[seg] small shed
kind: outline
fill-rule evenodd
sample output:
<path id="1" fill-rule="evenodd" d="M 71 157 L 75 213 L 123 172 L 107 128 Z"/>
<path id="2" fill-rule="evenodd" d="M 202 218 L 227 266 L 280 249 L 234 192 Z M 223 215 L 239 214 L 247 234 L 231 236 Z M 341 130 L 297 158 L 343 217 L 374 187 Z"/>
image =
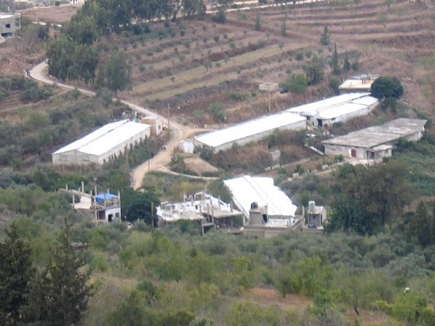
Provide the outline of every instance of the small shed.
<path id="1" fill-rule="evenodd" d="M 192 141 L 188 140 L 183 140 L 179 142 L 178 147 L 178 148 L 181 152 L 186 153 L 192 154 L 194 151 L 195 147 Z"/>
<path id="2" fill-rule="evenodd" d="M 319 228 L 323 227 L 324 223 L 326 220 L 326 209 L 322 206 L 316 206 L 314 201 L 310 201 L 309 204 L 307 212 L 306 222 L 306 226 L 309 228 Z"/>
<path id="3" fill-rule="evenodd" d="M 163 122 L 161 117 L 153 116 L 147 116 L 140 119 L 143 124 L 151 125 L 151 135 L 154 136 L 159 135 L 163 130 Z"/>

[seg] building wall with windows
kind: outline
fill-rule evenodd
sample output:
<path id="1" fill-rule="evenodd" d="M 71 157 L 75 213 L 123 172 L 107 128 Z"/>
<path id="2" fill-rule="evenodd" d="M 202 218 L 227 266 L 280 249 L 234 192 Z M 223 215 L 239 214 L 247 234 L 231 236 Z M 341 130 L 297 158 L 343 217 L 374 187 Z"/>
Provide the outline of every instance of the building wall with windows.
<path id="1" fill-rule="evenodd" d="M 3 37 L 14 37 L 16 32 L 21 30 L 21 13 L 13 13 L 15 14 L 7 13 L 0 13 L 0 35 Z"/>

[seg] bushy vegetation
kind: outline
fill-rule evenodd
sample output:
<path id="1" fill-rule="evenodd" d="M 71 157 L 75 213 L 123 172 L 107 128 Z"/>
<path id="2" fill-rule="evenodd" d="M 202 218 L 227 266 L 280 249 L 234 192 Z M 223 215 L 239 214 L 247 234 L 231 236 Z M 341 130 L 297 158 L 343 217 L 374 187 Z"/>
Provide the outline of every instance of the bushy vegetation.
<path id="1" fill-rule="evenodd" d="M 23 103 L 36 102 L 48 98 L 52 95 L 53 91 L 53 87 L 47 86 L 39 87 L 35 81 L 27 79 L 23 77 L 19 76 L 15 76 L 7 78 L 0 78 L 0 101 L 6 98 L 13 92 L 20 92 L 20 99 Z"/>

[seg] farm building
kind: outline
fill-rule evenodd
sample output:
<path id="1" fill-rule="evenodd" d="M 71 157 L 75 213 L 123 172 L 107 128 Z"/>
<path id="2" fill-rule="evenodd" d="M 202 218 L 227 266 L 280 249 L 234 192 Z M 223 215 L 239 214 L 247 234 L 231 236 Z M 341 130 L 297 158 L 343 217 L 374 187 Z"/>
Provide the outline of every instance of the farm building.
<path id="1" fill-rule="evenodd" d="M 150 137 L 151 130 L 150 126 L 146 124 L 138 123 L 127 120 L 123 120 L 108 124 L 100 128 L 80 139 L 52 153 L 52 160 L 53 164 L 85 164 L 92 163 L 103 164 L 133 148 L 136 145 Z"/>
<path id="2" fill-rule="evenodd" d="M 8 37 L 13 37 L 15 36 L 15 32 L 20 31 L 21 31 L 21 13 L 1 13 L 0 11 L 0 36 L 7 38 Z"/>
<path id="3" fill-rule="evenodd" d="M 308 125 L 327 127 L 336 122 L 343 122 L 355 117 L 362 116 L 369 114 L 372 110 L 376 108 L 379 103 L 377 99 L 371 96 L 367 93 L 349 93 L 310 103 L 286 110 L 289 112 L 297 114 L 306 117 Z"/>
<path id="4" fill-rule="evenodd" d="M 342 155 L 346 157 L 352 157 L 360 159 L 378 160 L 392 155 L 392 147 L 402 138 L 410 141 L 414 141 L 418 140 L 422 137 L 427 120 L 400 118 L 378 126 L 371 127 L 344 135 L 323 141 L 325 148 L 325 154 L 330 155 Z"/>
<path id="5" fill-rule="evenodd" d="M 250 213 L 251 209 L 260 210 L 265 223 L 274 224 L 278 224 L 279 220 L 286 222 L 294 218 L 297 208 L 286 194 L 276 186 L 275 187 L 273 178 L 244 176 L 242 177 L 226 180 L 223 182 L 230 190 L 234 202 L 244 215 L 247 221 L 250 222 Z"/>
<path id="6" fill-rule="evenodd" d="M 277 130 L 298 130 L 306 128 L 306 118 L 287 112 L 282 112 L 282 113 L 264 116 L 259 118 L 247 121 L 230 127 L 207 133 L 199 135 L 194 137 L 196 145 L 210 147 L 214 152 L 218 152 L 221 150 L 226 150 L 230 148 L 235 144 L 242 145 L 252 142 L 262 140 L 264 139 Z"/>
<path id="7" fill-rule="evenodd" d="M 347 93 L 360 92 L 370 92 L 371 86 L 374 81 L 379 77 L 379 75 L 365 74 L 361 74 L 363 75 L 354 76 L 353 78 L 346 80 L 339 86 L 339 90 L 341 94 Z"/>

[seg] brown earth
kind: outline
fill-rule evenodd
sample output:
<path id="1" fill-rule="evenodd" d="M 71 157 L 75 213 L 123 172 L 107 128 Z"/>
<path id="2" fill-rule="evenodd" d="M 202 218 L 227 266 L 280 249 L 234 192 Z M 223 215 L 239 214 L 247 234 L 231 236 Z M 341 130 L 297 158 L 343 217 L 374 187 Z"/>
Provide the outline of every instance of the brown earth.
<path id="1" fill-rule="evenodd" d="M 55 6 L 40 8 L 32 8 L 21 11 L 22 12 L 22 16 L 32 21 L 36 21 L 49 22 L 55 24 L 63 24 L 69 22 L 72 16 L 76 13 L 80 6 L 74 5 L 68 5 L 66 6 L 61 6 L 59 7 Z"/>
<path id="2" fill-rule="evenodd" d="M 207 172 L 216 172 L 219 170 L 218 169 L 207 162 L 203 160 L 199 157 L 190 155 L 190 156 L 186 157 L 184 161 L 188 170 L 189 170 L 200 176 Z"/>
<path id="3" fill-rule="evenodd" d="M 375 0 L 370 0 L 352 6 L 323 3 L 299 6 L 275 7 L 261 10 L 261 31 L 254 30 L 256 12 L 244 11 L 228 13 L 227 23 L 223 25 L 213 23 L 208 19 L 204 21 L 185 21 L 178 25 L 171 25 L 177 37 L 159 40 L 148 35 L 132 36 L 121 35 L 102 40 L 101 44 L 110 49 L 111 44 L 122 44 L 133 65 L 134 88 L 123 95 L 145 103 L 153 109 L 162 110 L 168 106 L 180 108 L 173 113 L 184 122 L 199 125 L 215 123 L 207 108 L 211 102 L 224 103 L 227 109 L 227 122 L 232 123 L 242 121 L 268 112 L 268 94 L 258 93 L 258 84 L 262 82 L 281 82 L 290 73 L 302 73 L 302 67 L 314 53 L 324 57 L 326 71 L 334 43 L 343 61 L 346 50 L 352 63 L 359 54 L 360 68 L 356 71 L 350 71 L 345 77 L 368 72 L 383 75 L 394 75 L 400 78 L 405 87 L 404 100 L 426 112 L 431 114 L 435 98 L 435 80 L 422 65 L 433 69 L 431 46 L 435 35 L 431 11 L 422 5 L 406 2 L 398 2 L 389 7 Z M 326 80 L 318 86 L 309 88 L 306 94 L 299 96 L 291 94 L 280 95 L 272 94 L 271 112 L 279 111 L 287 107 L 332 95 Z M 320 36 L 326 23 L 331 33 L 331 44 L 326 47 L 319 44 Z M 240 100 L 231 99 L 231 93 L 248 94 L 247 98 Z M 286 23 L 287 36 L 280 35 L 284 19 Z M 304 53 L 303 60 L 298 61 L 295 57 L 298 52 Z M 180 36 L 181 25 L 185 31 L 185 36 Z M 163 28 L 158 24 L 153 24 L 154 29 Z M 206 68 L 204 63 L 211 63 L 212 67 Z"/>
<path id="4" fill-rule="evenodd" d="M 254 288 L 248 292 L 245 296 L 246 299 L 250 299 L 265 307 L 278 305 L 281 309 L 303 309 L 312 306 L 312 301 L 308 298 L 298 294 L 288 294 L 283 298 L 281 294 L 277 290 L 271 289 Z M 362 325 L 385 325 L 394 322 L 394 319 L 384 313 L 376 311 L 360 310 L 360 316 L 357 316 L 353 310 L 349 310 L 347 314 L 349 321 L 353 323 L 357 318 Z"/>

